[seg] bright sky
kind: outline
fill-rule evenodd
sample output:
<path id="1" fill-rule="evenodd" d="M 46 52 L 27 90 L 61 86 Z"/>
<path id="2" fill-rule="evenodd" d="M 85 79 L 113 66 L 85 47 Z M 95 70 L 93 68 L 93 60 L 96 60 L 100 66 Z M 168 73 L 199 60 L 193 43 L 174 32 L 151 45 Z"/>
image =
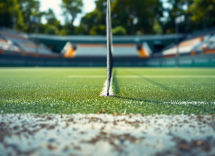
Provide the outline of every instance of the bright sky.
<path id="1" fill-rule="evenodd" d="M 58 20 L 60 20 L 61 24 L 64 24 L 64 18 L 62 14 L 62 9 L 61 11 L 60 5 L 62 1 L 63 0 L 40 0 L 41 5 L 40 10 L 41 11 L 48 11 L 49 8 L 53 10 Z M 78 18 L 75 20 L 74 25 L 78 26 L 80 22 L 81 17 L 85 15 L 85 14 L 94 10 L 95 8 L 95 0 L 83 0 L 83 5 L 84 3 L 83 9 L 83 13 L 81 14 L 79 14 Z M 42 21 L 42 23 L 45 23 L 46 22 L 45 18 L 43 18 Z"/>

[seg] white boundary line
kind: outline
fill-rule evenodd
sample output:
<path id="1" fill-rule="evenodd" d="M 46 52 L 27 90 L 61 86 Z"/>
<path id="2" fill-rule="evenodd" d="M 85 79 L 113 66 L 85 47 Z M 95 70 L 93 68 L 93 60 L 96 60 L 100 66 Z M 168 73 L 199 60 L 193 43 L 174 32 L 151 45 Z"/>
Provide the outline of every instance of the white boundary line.
<path id="1" fill-rule="evenodd" d="M 201 116 L 195 115 L 143 115 L 139 114 L 122 116 L 115 116 L 111 114 L 86 114 L 76 114 L 68 115 L 64 114 L 60 115 L 50 114 L 43 115 L 31 114 L 5 114 L 1 115 L 0 114 L 1 128 L 7 130 L 4 135 L 1 136 L 5 142 L 0 142 L 1 151 L 2 155 L 9 155 L 9 153 L 14 153 L 14 155 L 26 155 L 26 151 L 31 151 L 31 155 L 53 155 L 67 155 L 71 154 L 78 155 L 123 155 L 124 152 L 127 155 L 144 155 L 143 152 L 146 155 L 156 155 L 160 153 L 165 156 L 165 151 L 169 151 L 174 154 L 185 146 L 185 150 L 193 144 L 196 146 L 191 150 L 185 152 L 191 155 L 206 155 L 206 153 L 214 155 L 215 151 L 213 150 L 215 137 L 213 128 L 215 119 L 212 115 L 205 115 Z M 205 145 L 211 149 L 210 151 L 204 151 Z M 116 150 L 116 146 L 120 148 L 120 150 Z M 18 129 L 13 129 L 12 127 L 18 127 Z M 25 133 L 29 131 L 33 133 Z M 177 141 L 173 138 L 177 137 Z M 185 144 L 181 144 L 185 141 Z"/>
<path id="2" fill-rule="evenodd" d="M 205 76 L 201 75 L 123 75 L 119 76 L 114 76 L 117 78 L 142 78 L 140 77 L 147 78 L 215 78 L 215 76 L 213 75 L 203 75 Z M 107 76 L 105 75 L 70 75 L 67 77 L 74 78 L 104 78 Z"/>
<path id="3" fill-rule="evenodd" d="M 180 102 L 163 102 L 163 104 L 175 104 L 184 105 L 191 104 L 195 105 L 200 104 L 215 104 L 215 102 L 207 102 L 195 101 L 187 102 L 189 101 L 185 102 L 187 101 L 184 101 Z"/>
<path id="4" fill-rule="evenodd" d="M 104 87 L 101 93 L 100 92 L 100 96 L 104 97 L 107 96 L 107 79 L 104 84 Z M 111 80 L 109 92 L 109 98 L 111 96 L 115 96 L 112 88 L 112 78 Z"/>
<path id="5" fill-rule="evenodd" d="M 108 76 L 104 75 L 70 75 L 67 77 L 74 78 L 105 78 Z"/>

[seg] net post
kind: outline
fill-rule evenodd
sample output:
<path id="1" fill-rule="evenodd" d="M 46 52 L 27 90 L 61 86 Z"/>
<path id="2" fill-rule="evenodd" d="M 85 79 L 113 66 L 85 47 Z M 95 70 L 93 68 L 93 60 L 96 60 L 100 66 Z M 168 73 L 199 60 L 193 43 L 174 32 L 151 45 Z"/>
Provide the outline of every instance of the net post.
<path id="1" fill-rule="evenodd" d="M 112 42 L 112 31 L 111 16 L 110 1 L 111 0 L 107 0 L 107 6 L 106 21 L 106 27 L 107 43 L 107 96 L 109 96 L 110 84 L 111 84 L 112 70 L 113 63 L 112 60 L 112 53 L 113 49 Z"/>

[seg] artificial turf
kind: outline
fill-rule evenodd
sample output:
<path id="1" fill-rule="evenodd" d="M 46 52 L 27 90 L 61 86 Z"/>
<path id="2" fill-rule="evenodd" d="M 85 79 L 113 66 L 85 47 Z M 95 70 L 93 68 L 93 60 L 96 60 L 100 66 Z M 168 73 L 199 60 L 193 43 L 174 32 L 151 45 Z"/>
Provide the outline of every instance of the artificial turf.
<path id="1" fill-rule="evenodd" d="M 86 114 L 99 112 L 103 110 L 108 113 L 145 114 L 215 114 L 215 68 L 114 68 L 113 86 L 115 97 L 100 97 L 99 95 L 102 90 L 106 77 L 106 68 L 0 68 L 0 113 L 34 113 L 43 114 L 47 113 L 60 114 L 87 113 Z M 187 104 L 194 101 L 198 104 Z"/>

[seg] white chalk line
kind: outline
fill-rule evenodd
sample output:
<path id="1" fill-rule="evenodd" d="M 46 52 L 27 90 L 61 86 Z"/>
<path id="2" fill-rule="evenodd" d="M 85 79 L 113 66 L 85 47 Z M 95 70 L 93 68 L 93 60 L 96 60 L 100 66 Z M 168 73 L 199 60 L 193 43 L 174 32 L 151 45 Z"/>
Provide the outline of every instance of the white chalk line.
<path id="1" fill-rule="evenodd" d="M 117 76 L 114 77 L 118 78 L 142 78 L 140 77 L 149 78 L 215 78 L 215 75 L 121 75 Z M 70 75 L 67 77 L 74 78 L 104 78 L 107 76 L 105 75 Z"/>
<path id="2" fill-rule="evenodd" d="M 100 92 L 100 96 L 104 96 L 102 97 L 107 96 L 107 79 L 104 84 L 104 87 L 101 93 Z M 109 91 L 109 96 L 115 96 L 112 88 L 112 78 L 111 81 Z"/>
<path id="3" fill-rule="evenodd" d="M 108 76 L 105 75 L 71 75 L 67 77 L 74 78 L 104 78 Z"/>
<path id="4" fill-rule="evenodd" d="M 48 155 L 67 155 L 71 154 L 82 155 L 101 155 L 105 156 L 112 155 L 122 155 L 125 151 L 127 155 L 157 155 L 158 152 L 173 150 L 178 151 L 180 147 L 177 146 L 177 142 L 172 138 L 176 137 L 180 140 L 186 140 L 186 147 L 196 140 L 200 143 L 197 150 L 193 155 L 206 155 L 203 149 L 205 142 L 204 140 L 207 139 L 206 145 L 209 147 L 213 147 L 213 143 L 215 139 L 214 131 L 213 127 L 214 119 L 212 115 L 202 115 L 200 120 L 198 115 L 143 115 L 139 114 L 123 116 L 117 116 L 105 114 L 92 114 L 52 115 L 48 114 L 44 115 L 30 114 L 6 114 L 4 115 L 0 115 L 0 121 L 3 123 L 1 128 L 7 130 L 6 136 L 2 135 L 4 142 L 0 142 L 1 151 L 2 155 L 9 155 L 10 153 L 14 153 L 14 155 L 26 155 L 26 151 L 32 151 L 30 155 L 39 155 L 40 153 Z M 79 148 L 64 149 L 69 145 L 77 146 Z M 99 138 L 99 142 L 91 143 L 95 138 Z M 212 150 L 209 151 L 213 156 L 215 152 Z M 120 147 L 120 150 L 116 150 L 116 142 L 118 147 Z M 11 127 L 18 127 L 18 129 L 14 129 Z M 26 131 L 32 132 L 34 133 L 26 133 Z M 120 143 L 122 139 L 123 136 L 123 142 Z M 130 137 L 125 137 L 129 134 Z M 208 141 L 208 136 L 210 140 Z"/>
<path id="5" fill-rule="evenodd" d="M 194 105 L 203 104 L 215 104 L 215 102 L 207 102 L 193 101 L 189 102 L 187 101 L 184 101 L 180 102 L 163 102 L 163 104 L 171 104 L 175 105 L 173 104 L 185 105 L 190 104 Z"/>
<path id="6" fill-rule="evenodd" d="M 166 101 L 161 102 L 153 101 L 139 101 L 137 102 L 142 104 L 147 102 L 148 103 L 164 104 L 175 105 L 190 105 L 188 104 L 193 105 L 195 105 L 206 104 L 204 105 L 209 104 L 215 104 L 215 102 L 210 102 L 196 101 L 180 101 L 182 102 L 176 101 L 172 101 L 166 102 L 168 101 L 164 102 Z M 131 101 L 125 101 L 125 103 L 130 104 L 131 104 Z"/>

